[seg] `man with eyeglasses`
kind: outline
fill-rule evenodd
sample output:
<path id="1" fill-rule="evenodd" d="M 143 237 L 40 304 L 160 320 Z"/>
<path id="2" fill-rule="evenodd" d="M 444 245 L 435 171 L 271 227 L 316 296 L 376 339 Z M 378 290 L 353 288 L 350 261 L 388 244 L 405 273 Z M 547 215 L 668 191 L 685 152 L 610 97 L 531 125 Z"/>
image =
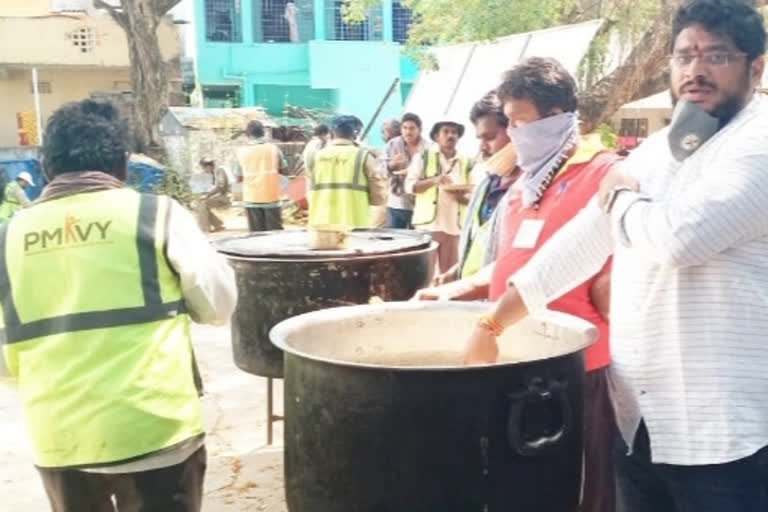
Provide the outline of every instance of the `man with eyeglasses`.
<path id="1" fill-rule="evenodd" d="M 508 290 L 472 335 L 466 351 L 471 362 L 493 362 L 497 353 L 496 334 L 528 313 L 543 310 L 552 299 L 585 281 L 613 255 L 611 310 L 611 390 L 621 436 L 615 449 L 620 510 L 627 512 L 765 512 L 768 508 L 768 356 L 766 341 L 768 325 L 768 101 L 755 92 L 763 73 L 766 36 L 762 15 L 745 3 L 732 0 L 695 0 L 677 10 L 672 29 L 671 90 L 676 106 L 671 125 L 648 139 L 602 181 L 597 197 L 510 278 Z"/>

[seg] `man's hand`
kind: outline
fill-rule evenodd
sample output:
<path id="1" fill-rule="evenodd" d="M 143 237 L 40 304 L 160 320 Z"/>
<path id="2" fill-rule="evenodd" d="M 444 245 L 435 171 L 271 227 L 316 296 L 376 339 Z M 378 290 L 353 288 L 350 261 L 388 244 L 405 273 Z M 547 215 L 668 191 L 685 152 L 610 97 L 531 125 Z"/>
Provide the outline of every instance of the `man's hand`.
<path id="1" fill-rule="evenodd" d="M 451 177 L 447 175 L 443 174 L 440 175 L 436 177 L 438 186 L 439 185 L 449 185 L 453 184 L 453 181 Z"/>
<path id="2" fill-rule="evenodd" d="M 478 289 L 473 283 L 467 280 L 460 280 L 449 283 L 422 289 L 416 292 L 411 301 L 441 301 L 458 300 L 476 300 L 479 293 L 484 291 Z"/>
<path id="3" fill-rule="evenodd" d="M 499 354 L 499 350 L 497 342 L 496 336 L 487 329 L 481 326 L 476 326 L 464 350 L 464 364 L 469 365 L 478 365 L 491 364 L 496 362 Z"/>
<path id="4" fill-rule="evenodd" d="M 604 176 L 599 187 L 598 196 L 599 205 L 601 209 L 605 210 L 606 204 L 612 191 L 617 188 L 625 187 L 633 191 L 639 191 L 639 183 L 632 177 L 622 172 L 620 166 L 615 166 Z"/>
<path id="5" fill-rule="evenodd" d="M 451 269 L 444 273 L 437 276 L 433 281 L 433 286 L 438 286 L 454 282 L 458 279 L 458 273 L 459 269 L 458 265 L 454 265 Z"/>
<path id="6" fill-rule="evenodd" d="M 396 171 L 404 169 L 406 166 L 407 160 L 404 154 L 398 154 L 388 161 L 388 169 L 391 171 Z"/>

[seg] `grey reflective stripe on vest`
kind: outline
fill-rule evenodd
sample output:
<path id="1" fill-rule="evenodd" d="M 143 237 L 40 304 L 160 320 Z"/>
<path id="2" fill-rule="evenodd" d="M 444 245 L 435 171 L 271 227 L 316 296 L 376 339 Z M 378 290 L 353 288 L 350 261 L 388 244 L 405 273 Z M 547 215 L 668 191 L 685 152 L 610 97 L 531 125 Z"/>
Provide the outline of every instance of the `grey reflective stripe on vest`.
<path id="1" fill-rule="evenodd" d="M 361 184 L 365 159 L 369 152 L 363 149 L 359 149 L 355 161 L 355 170 L 352 183 L 327 183 L 315 184 L 314 173 L 311 173 L 310 186 L 310 190 L 318 190 L 341 189 L 368 192 L 368 186 Z"/>
<path id="2" fill-rule="evenodd" d="M 0 330 L 0 343 L 14 343 L 51 335 L 84 330 L 99 329 L 146 323 L 171 318 L 186 312 L 184 300 L 162 303 L 155 245 L 155 230 L 159 201 L 158 196 L 143 194 L 140 198 L 137 239 L 137 246 L 144 302 L 143 306 L 100 311 L 81 312 L 24 323 L 20 321 L 13 299 L 6 258 L 7 232 L 8 222 L 0 227 L 0 301 L 2 305 L 5 324 L 5 329 Z"/>

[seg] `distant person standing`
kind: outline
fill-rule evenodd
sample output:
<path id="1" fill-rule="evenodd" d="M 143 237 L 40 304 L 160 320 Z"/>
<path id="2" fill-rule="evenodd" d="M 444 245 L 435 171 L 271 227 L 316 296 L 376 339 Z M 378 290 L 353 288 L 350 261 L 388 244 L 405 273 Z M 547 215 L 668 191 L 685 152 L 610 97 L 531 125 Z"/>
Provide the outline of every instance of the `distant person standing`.
<path id="1" fill-rule="evenodd" d="M 280 148 L 275 144 L 266 141 L 264 127 L 260 121 L 252 121 L 247 124 L 246 133 L 250 141 L 236 150 L 237 164 L 239 169 L 238 175 L 242 177 L 243 185 L 243 201 L 246 205 L 249 227 L 250 231 L 258 231 L 279 230 L 283 228 L 282 221 L 280 199 L 281 195 L 280 174 L 287 172 L 287 162 Z"/>
<path id="2" fill-rule="evenodd" d="M 217 167 L 215 162 L 212 158 L 204 157 L 200 162 L 201 169 L 213 178 L 213 186 L 211 190 L 203 195 L 200 201 L 200 210 L 199 214 L 207 219 L 206 226 L 209 224 L 213 231 L 221 231 L 225 228 L 224 223 L 212 210 L 214 208 L 228 208 L 231 204 L 231 184 L 226 172 L 222 167 Z"/>
<path id="3" fill-rule="evenodd" d="M 20 210 L 29 206 L 31 202 L 25 193 L 25 189 L 35 185 L 31 175 L 25 171 L 20 173 L 17 177 L 6 184 L 3 190 L 2 203 L 0 203 L 0 223 L 6 222 Z"/>
<path id="4" fill-rule="evenodd" d="M 417 155 L 409 167 L 404 190 L 415 195 L 415 207 L 412 223 L 418 228 L 429 232 L 440 245 L 438 250 L 439 272 L 444 274 L 458 262 L 458 244 L 469 195 L 466 189 L 461 189 L 455 185 L 467 185 L 471 183 L 470 172 L 472 165 L 471 159 L 459 154 L 457 147 L 458 140 L 463 136 L 465 129 L 462 124 L 452 121 L 442 121 L 435 124 L 430 133 L 431 139 L 437 143 L 437 148 L 424 151 L 423 155 Z"/>
<path id="5" fill-rule="evenodd" d="M 299 42 L 299 33 L 298 29 L 297 20 L 298 9 L 296 5 L 293 1 L 288 1 L 285 6 L 284 17 L 288 25 L 289 31 L 289 38 L 290 42 Z"/>
<path id="6" fill-rule="evenodd" d="M 306 169 L 308 168 L 307 161 L 314 157 L 319 150 L 325 147 L 330 137 L 330 130 L 326 124 L 320 124 L 314 128 L 312 138 L 307 143 L 302 153 L 302 160 Z"/>
<path id="7" fill-rule="evenodd" d="M 387 204 L 387 228 L 410 229 L 415 201 L 414 196 L 405 192 L 405 180 L 408 167 L 411 163 L 413 157 L 423 153 L 427 142 L 422 138 L 422 121 L 415 113 L 405 113 L 400 122 L 400 135 L 388 141 L 387 145 L 379 160 L 379 167 L 381 172 L 389 176 L 390 188 Z"/>
<path id="8" fill-rule="evenodd" d="M 356 116 L 342 115 L 334 118 L 331 122 L 331 130 L 332 138 L 327 147 L 319 151 L 314 159 L 310 160 L 307 168 L 309 184 L 309 225 L 337 224 L 357 228 L 368 228 L 371 224 L 371 206 L 384 205 L 386 200 L 387 178 L 378 172 L 375 159 L 368 149 L 361 147 L 355 140 L 363 124 Z"/>
<path id="9" fill-rule="evenodd" d="M 400 136 L 401 124 L 398 119 L 392 119 L 387 121 L 382 124 L 382 138 L 385 143 L 389 142 L 395 138 Z"/>

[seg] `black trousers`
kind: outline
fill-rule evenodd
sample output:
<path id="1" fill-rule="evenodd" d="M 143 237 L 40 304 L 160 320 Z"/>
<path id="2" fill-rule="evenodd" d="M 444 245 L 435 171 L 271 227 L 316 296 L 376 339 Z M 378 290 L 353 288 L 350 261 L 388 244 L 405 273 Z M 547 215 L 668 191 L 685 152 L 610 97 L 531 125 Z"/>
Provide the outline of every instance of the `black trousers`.
<path id="1" fill-rule="evenodd" d="M 651 459 L 650 439 L 646 425 L 642 423 L 636 435 L 632 454 L 627 456 L 627 447 L 620 435 L 616 442 L 616 458 L 619 512 L 766 512 L 768 508 L 768 445 L 749 457 L 721 464 L 687 466 L 653 463 Z"/>
<path id="2" fill-rule="evenodd" d="M 251 232 L 262 231 L 279 230 L 283 229 L 281 208 L 277 207 L 268 208 L 254 207 L 246 207 L 249 229 Z"/>
<path id="3" fill-rule="evenodd" d="M 587 372 L 585 378 L 584 426 L 584 485 L 581 512 L 616 512 L 615 482 L 615 472 L 613 450 L 613 445 L 617 430 L 614 413 L 609 394 L 608 377 L 608 366 Z"/>
<path id="4" fill-rule="evenodd" d="M 202 496 L 204 476 L 206 468 L 206 451 L 204 445 L 186 460 L 178 465 L 143 472 L 119 474 L 104 474 L 88 473 L 73 469 L 56 469 L 38 468 L 53 512 L 200 512 L 202 505 Z"/>

